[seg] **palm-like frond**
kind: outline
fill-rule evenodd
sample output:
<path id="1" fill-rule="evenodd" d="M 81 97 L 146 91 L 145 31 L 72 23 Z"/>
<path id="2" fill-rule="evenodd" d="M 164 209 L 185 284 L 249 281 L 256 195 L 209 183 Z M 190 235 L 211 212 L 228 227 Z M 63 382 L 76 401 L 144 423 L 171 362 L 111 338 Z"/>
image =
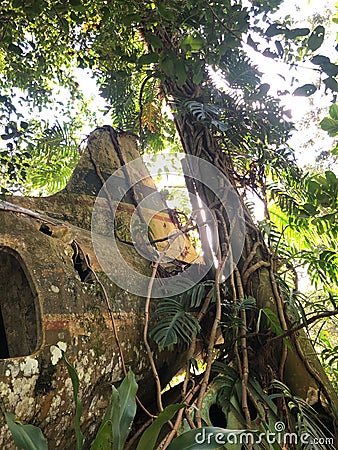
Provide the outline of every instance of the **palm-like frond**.
<path id="1" fill-rule="evenodd" d="M 181 303 L 173 298 L 164 298 L 160 300 L 156 310 L 155 319 L 157 321 L 157 325 L 153 327 L 150 334 L 161 349 L 175 345 L 180 341 L 189 344 L 190 340 L 200 331 L 200 326 L 197 320 L 190 312 L 186 311 Z"/>

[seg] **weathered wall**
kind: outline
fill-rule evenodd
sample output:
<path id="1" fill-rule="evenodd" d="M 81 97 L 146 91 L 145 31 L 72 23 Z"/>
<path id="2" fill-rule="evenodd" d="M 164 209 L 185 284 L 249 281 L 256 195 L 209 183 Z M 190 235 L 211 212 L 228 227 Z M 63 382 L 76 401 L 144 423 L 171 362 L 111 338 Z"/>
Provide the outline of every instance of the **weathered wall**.
<path id="1" fill-rule="evenodd" d="M 43 198 L 11 197 L 7 199 L 12 204 L 0 202 L 0 260 L 3 264 L 0 268 L 0 302 L 3 320 L 2 335 L 2 346 L 0 358 L 0 399 L 5 411 L 13 412 L 24 422 L 29 422 L 41 427 L 49 441 L 49 449 L 74 449 L 74 436 L 73 427 L 74 407 L 71 382 L 64 364 L 60 361 L 61 353 L 60 348 L 66 351 L 67 358 L 74 364 L 80 379 L 83 407 L 83 430 L 89 441 L 109 400 L 112 383 L 119 383 L 123 377 L 121 360 L 104 296 L 100 284 L 82 281 L 73 261 L 74 250 L 73 241 L 88 255 L 92 266 L 107 291 L 111 304 L 126 363 L 132 368 L 140 382 L 140 395 L 146 403 L 154 397 L 154 387 L 143 345 L 143 313 L 145 299 L 128 293 L 115 285 L 102 272 L 94 254 L 89 230 L 92 206 L 100 184 L 86 151 L 69 186 L 62 192 L 51 197 Z M 113 171 L 118 162 L 106 130 L 98 132 L 105 137 L 96 148 L 95 158 L 100 162 L 100 151 L 104 154 L 103 172 Z M 141 257 L 131 246 L 120 243 L 119 249 L 125 260 L 139 271 L 149 276 L 151 272 L 150 263 Z M 175 371 L 175 367 L 180 365 L 176 354 L 157 356 L 157 364 L 166 382 Z M 2 416 L 0 420 L 0 449 L 13 449 L 10 436 Z M 127 140 L 127 149 L 136 149 L 134 140 Z M 30 210 L 18 212 L 16 204 Z M 121 147 L 126 138 L 121 136 Z"/>

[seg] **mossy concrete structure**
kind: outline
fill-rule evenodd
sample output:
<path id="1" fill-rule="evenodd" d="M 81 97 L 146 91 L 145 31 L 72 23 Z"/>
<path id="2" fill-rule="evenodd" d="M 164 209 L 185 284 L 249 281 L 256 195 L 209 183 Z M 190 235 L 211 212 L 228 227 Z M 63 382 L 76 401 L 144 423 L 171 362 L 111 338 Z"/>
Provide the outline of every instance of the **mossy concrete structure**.
<path id="1" fill-rule="evenodd" d="M 122 164 L 121 157 L 127 162 L 139 156 L 134 136 L 116 132 L 109 127 L 96 129 L 89 137 L 87 146 L 70 181 L 64 190 L 50 197 L 28 197 L 10 196 L 0 203 L 0 331 L 1 335 L 0 362 L 0 397 L 3 411 L 14 412 L 22 422 L 38 425 L 43 431 L 51 449 L 74 449 L 74 405 L 71 381 L 61 356 L 63 351 L 76 369 L 80 380 L 80 394 L 83 405 L 82 427 L 88 444 L 98 426 L 109 399 L 112 384 L 118 384 L 123 378 L 121 358 L 102 286 L 108 294 L 126 365 L 131 367 L 140 383 L 139 396 L 147 404 L 155 397 L 149 362 L 143 344 L 144 309 L 145 299 L 129 293 L 116 286 L 103 272 L 93 250 L 90 227 L 93 204 L 103 181 Z M 139 255 L 131 245 L 117 243 L 123 258 L 140 272 L 151 276 L 151 263 Z M 182 363 L 174 353 L 159 355 L 155 353 L 155 359 L 164 383 L 168 381 Z M 2 414 L 0 420 L 0 449 L 15 448 Z M 95 279 L 87 280 L 80 262 L 87 260 L 102 284 Z"/>

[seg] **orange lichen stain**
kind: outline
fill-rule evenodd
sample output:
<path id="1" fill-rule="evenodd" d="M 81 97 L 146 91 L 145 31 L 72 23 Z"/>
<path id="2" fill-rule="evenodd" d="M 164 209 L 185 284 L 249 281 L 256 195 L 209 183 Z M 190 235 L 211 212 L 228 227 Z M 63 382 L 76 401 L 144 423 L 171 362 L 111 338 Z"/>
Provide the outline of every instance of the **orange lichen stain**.
<path id="1" fill-rule="evenodd" d="M 53 321 L 47 321 L 45 322 L 45 326 L 46 330 L 61 330 L 68 329 L 69 327 L 69 321 L 55 320 Z"/>
<path id="2" fill-rule="evenodd" d="M 45 396 L 41 409 L 40 416 L 41 420 L 44 420 L 47 416 L 49 412 L 51 405 L 51 403 L 55 395 L 56 394 L 52 391 Z"/>

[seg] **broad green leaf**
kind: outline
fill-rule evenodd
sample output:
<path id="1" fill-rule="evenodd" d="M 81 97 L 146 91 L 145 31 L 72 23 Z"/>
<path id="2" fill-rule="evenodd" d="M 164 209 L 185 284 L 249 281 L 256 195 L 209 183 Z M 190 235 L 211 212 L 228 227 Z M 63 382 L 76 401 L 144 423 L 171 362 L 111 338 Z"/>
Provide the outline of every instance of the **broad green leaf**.
<path id="1" fill-rule="evenodd" d="M 95 438 L 95 439 L 90 448 L 90 450 L 110 450 L 112 447 L 113 440 L 112 431 L 112 422 L 109 420 L 104 423 L 104 424 L 99 430 Z"/>
<path id="2" fill-rule="evenodd" d="M 187 311 L 185 311 L 183 305 L 178 301 L 172 298 L 164 298 L 158 303 L 156 313 L 157 318 L 157 323 L 150 333 L 151 336 L 158 345 L 160 349 L 170 347 L 180 341 L 182 342 L 189 343 L 194 335 L 195 336 L 200 329 L 200 326 L 195 317 Z"/>
<path id="3" fill-rule="evenodd" d="M 338 104 L 336 103 L 332 105 L 331 104 L 329 111 L 330 116 L 334 119 L 337 120 L 338 120 Z"/>
<path id="4" fill-rule="evenodd" d="M 41 430 L 37 427 L 30 424 L 21 424 L 15 421 L 15 414 L 4 412 L 6 421 L 16 445 L 19 449 L 28 450 L 48 450 L 47 442 L 43 435 Z"/>
<path id="5" fill-rule="evenodd" d="M 113 442 L 116 449 L 117 450 L 121 448 L 120 428 L 121 406 L 120 396 L 118 390 L 114 387 L 116 386 L 112 386 L 111 404 L 110 408 L 112 427 Z"/>
<path id="6" fill-rule="evenodd" d="M 73 366 L 69 363 L 64 354 L 63 353 L 63 358 L 67 367 L 68 373 L 70 377 L 72 382 L 74 402 L 75 402 L 75 416 L 74 421 L 76 440 L 76 450 L 82 450 L 83 443 L 84 437 L 81 430 L 80 425 L 80 421 L 82 413 L 82 404 L 78 394 L 79 392 L 79 379 L 77 374 Z"/>
<path id="7" fill-rule="evenodd" d="M 232 437 L 232 441 L 234 436 L 238 436 L 247 430 L 232 430 L 216 427 L 204 427 L 191 430 L 182 434 L 173 440 L 171 444 L 168 446 L 168 450 L 198 450 L 217 449 L 221 447 L 226 443 L 230 434 Z"/>
<path id="8" fill-rule="evenodd" d="M 194 51 L 198 51 L 203 47 L 204 41 L 200 36 L 192 37 L 194 36 L 189 35 L 183 40 L 182 45 L 181 43 L 183 49 L 188 50 Z"/>
<path id="9" fill-rule="evenodd" d="M 307 203 L 303 205 L 304 210 L 311 216 L 313 216 L 317 214 L 318 212 L 317 208 L 310 203 Z"/>
<path id="10" fill-rule="evenodd" d="M 285 37 L 288 39 L 295 39 L 295 38 L 308 35 L 310 33 L 310 29 L 306 28 L 294 28 L 296 29 L 287 30 L 285 34 Z"/>
<path id="11" fill-rule="evenodd" d="M 178 410 L 183 408 L 186 406 L 183 404 L 173 404 L 168 406 L 163 410 L 149 427 L 145 431 L 142 435 L 136 450 L 152 450 L 155 446 L 160 432 L 164 424 L 171 420 L 175 414 Z"/>
<path id="12" fill-rule="evenodd" d="M 288 30 L 279 24 L 278 23 L 274 23 L 270 25 L 266 31 L 265 34 L 267 37 L 271 37 L 282 34 L 285 34 Z"/>
<path id="13" fill-rule="evenodd" d="M 157 53 L 151 52 L 153 53 L 148 53 L 143 55 L 139 58 L 138 63 L 141 65 L 146 65 L 154 63 L 157 63 L 159 59 L 159 55 Z"/>
<path id="14" fill-rule="evenodd" d="M 330 184 L 337 184 L 337 180 L 338 181 L 336 176 L 335 173 L 329 170 L 325 171 L 325 176 L 327 180 L 328 180 Z"/>
<path id="15" fill-rule="evenodd" d="M 176 72 L 177 82 L 179 86 L 182 86 L 185 82 L 187 78 L 187 69 L 185 65 L 183 60 L 178 60 L 177 59 L 175 68 Z"/>
<path id="16" fill-rule="evenodd" d="M 175 75 L 175 64 L 176 66 L 177 59 L 174 53 L 170 52 L 162 52 L 160 56 L 159 65 L 160 67 L 163 71 L 168 77 L 173 78 Z"/>
<path id="17" fill-rule="evenodd" d="M 297 88 L 293 93 L 294 96 L 303 96 L 308 97 L 315 93 L 317 89 L 313 84 L 306 84 L 302 86 Z"/>
<path id="18" fill-rule="evenodd" d="M 325 29 L 323 26 L 319 25 L 314 30 L 310 36 L 308 40 L 308 48 L 313 51 L 317 50 L 322 44 L 324 39 L 325 33 Z"/>
<path id="19" fill-rule="evenodd" d="M 162 42 L 159 37 L 154 34 L 150 33 L 146 33 L 145 36 L 146 41 L 155 49 L 159 49 L 162 48 Z"/>
<path id="20" fill-rule="evenodd" d="M 113 386 L 112 403 L 112 412 L 113 434 L 114 450 L 123 450 L 126 441 L 136 412 L 136 394 L 138 387 L 133 372 L 130 370 L 117 390 Z"/>
<path id="21" fill-rule="evenodd" d="M 328 57 L 321 55 L 315 55 L 311 60 L 312 63 L 316 65 L 320 65 L 320 66 L 325 64 L 330 63 L 330 59 Z"/>
<path id="22" fill-rule="evenodd" d="M 325 72 L 328 76 L 332 77 L 336 77 L 334 76 L 338 75 L 338 65 L 334 64 L 330 62 L 328 63 L 322 64 L 321 67 L 324 73 Z"/>
<path id="23" fill-rule="evenodd" d="M 326 88 L 330 89 L 335 92 L 338 92 L 338 84 L 336 80 L 334 78 L 330 77 L 323 80 L 324 85 L 325 83 Z"/>
<path id="24" fill-rule="evenodd" d="M 329 136 L 333 137 L 337 135 L 338 133 L 338 120 L 329 117 L 325 117 L 320 123 L 320 125 L 323 130 L 328 132 Z"/>
<path id="25" fill-rule="evenodd" d="M 167 6 L 162 3 L 159 3 L 157 7 L 158 11 L 162 17 L 168 21 L 172 21 L 175 19 L 175 15 L 173 10 L 168 8 Z"/>

